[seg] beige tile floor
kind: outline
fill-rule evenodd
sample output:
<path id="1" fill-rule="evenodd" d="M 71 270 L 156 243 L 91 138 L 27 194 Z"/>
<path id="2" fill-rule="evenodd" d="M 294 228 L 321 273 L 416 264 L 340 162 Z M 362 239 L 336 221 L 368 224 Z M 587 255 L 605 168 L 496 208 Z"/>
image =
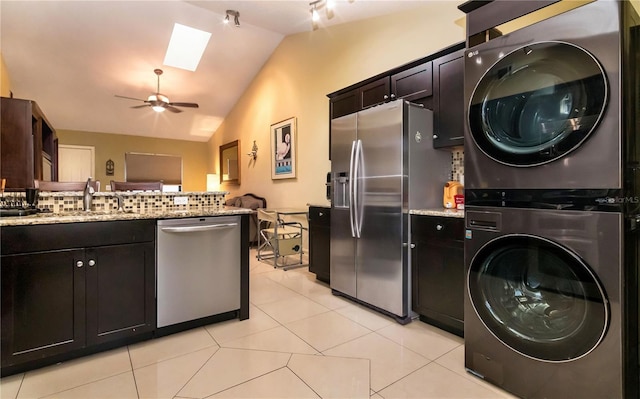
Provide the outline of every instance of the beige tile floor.
<path id="1" fill-rule="evenodd" d="M 330 289 L 305 268 L 283 271 L 257 261 L 252 250 L 250 282 L 250 320 L 233 320 L 203 327 L 0 379 L 0 398 L 7 398 L 369 398 L 513 398 L 509 394 L 466 373 L 463 364 L 463 339 L 416 320 L 405 327 L 395 323 L 392 319 L 331 294 Z"/>

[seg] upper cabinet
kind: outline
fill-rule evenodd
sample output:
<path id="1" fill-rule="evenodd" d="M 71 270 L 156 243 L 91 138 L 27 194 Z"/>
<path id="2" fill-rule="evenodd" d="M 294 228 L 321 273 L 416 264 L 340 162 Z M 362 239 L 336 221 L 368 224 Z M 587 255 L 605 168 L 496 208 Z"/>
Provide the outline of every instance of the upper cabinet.
<path id="1" fill-rule="evenodd" d="M 368 80 L 352 89 L 335 95 L 329 95 L 331 119 L 333 119 L 390 101 L 397 99 L 404 99 L 408 101 L 413 101 L 432 95 L 432 63 L 429 61 L 416 66 L 403 69 L 399 68 L 396 72 L 389 72 L 372 80 Z"/>
<path id="2" fill-rule="evenodd" d="M 432 55 L 399 67 L 328 95 L 330 99 L 330 118 L 333 119 L 390 101 L 401 99 L 420 104 L 434 111 L 434 127 L 433 144 L 435 148 L 458 146 L 463 144 L 464 111 L 463 104 L 463 61 L 464 43 L 459 43 Z"/>
<path id="3" fill-rule="evenodd" d="M 399 97 L 408 101 L 414 101 L 432 95 L 432 62 L 430 61 L 391 75 L 391 101 Z"/>
<path id="4" fill-rule="evenodd" d="M 381 104 L 390 100 L 390 81 L 388 76 L 387 76 L 364 85 L 356 90 L 358 90 L 359 105 L 358 110 L 364 109 Z"/>
<path id="5" fill-rule="evenodd" d="M 34 101 L 9 98 L 1 98 L 0 109 L 1 141 L 1 177 L 6 179 L 6 189 L 22 189 L 33 186 L 34 179 L 49 181 L 58 181 L 58 140 L 55 131 L 38 106 Z"/>
<path id="6" fill-rule="evenodd" d="M 433 61 L 433 71 L 434 91 L 433 95 L 434 127 L 433 144 L 434 148 L 457 146 L 463 145 L 464 131 L 464 82 L 463 78 L 464 58 L 464 48 L 439 58 Z"/>

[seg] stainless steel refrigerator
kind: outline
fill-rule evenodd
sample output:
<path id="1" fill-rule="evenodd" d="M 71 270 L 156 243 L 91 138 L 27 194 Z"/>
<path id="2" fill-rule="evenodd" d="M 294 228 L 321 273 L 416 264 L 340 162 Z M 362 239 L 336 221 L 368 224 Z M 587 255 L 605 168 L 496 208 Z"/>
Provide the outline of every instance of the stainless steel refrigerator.
<path id="1" fill-rule="evenodd" d="M 434 150 L 432 145 L 433 129 L 433 115 L 431 111 L 400 99 L 331 121 L 332 202 L 331 219 L 331 288 L 334 293 L 344 295 L 374 307 L 393 316 L 401 323 L 410 322 L 410 244 L 409 209 L 442 208 L 443 186 L 448 179 L 451 168 L 451 155 L 450 151 Z"/>

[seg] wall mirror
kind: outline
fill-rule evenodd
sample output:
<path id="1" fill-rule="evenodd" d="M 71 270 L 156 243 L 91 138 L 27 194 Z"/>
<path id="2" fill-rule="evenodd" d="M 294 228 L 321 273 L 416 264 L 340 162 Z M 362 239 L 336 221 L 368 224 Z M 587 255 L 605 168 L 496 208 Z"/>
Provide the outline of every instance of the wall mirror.
<path id="1" fill-rule="evenodd" d="M 220 153 L 219 157 L 220 161 L 220 182 L 235 185 L 240 185 L 240 169 L 239 164 L 240 140 L 236 140 L 220 146 Z"/>

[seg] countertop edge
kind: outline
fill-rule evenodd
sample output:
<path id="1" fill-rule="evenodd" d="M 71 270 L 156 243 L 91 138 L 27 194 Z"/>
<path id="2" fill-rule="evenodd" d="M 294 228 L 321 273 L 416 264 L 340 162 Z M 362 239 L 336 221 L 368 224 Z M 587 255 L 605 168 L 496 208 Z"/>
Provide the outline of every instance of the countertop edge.
<path id="1" fill-rule="evenodd" d="M 435 216 L 457 218 L 464 218 L 464 210 L 451 209 L 439 208 L 434 209 L 413 209 L 409 211 L 409 214 L 414 215 Z"/>
<path id="2" fill-rule="evenodd" d="M 90 222 L 129 220 L 152 219 L 167 219 L 199 217 L 250 214 L 254 212 L 250 209 L 230 207 L 224 207 L 221 209 L 206 209 L 184 210 L 161 211 L 145 213 L 130 213 L 113 211 L 111 212 L 86 212 L 80 211 L 55 214 L 38 214 L 26 216 L 10 217 L 4 217 L 0 218 L 0 227 L 51 224 L 77 223 Z"/>

